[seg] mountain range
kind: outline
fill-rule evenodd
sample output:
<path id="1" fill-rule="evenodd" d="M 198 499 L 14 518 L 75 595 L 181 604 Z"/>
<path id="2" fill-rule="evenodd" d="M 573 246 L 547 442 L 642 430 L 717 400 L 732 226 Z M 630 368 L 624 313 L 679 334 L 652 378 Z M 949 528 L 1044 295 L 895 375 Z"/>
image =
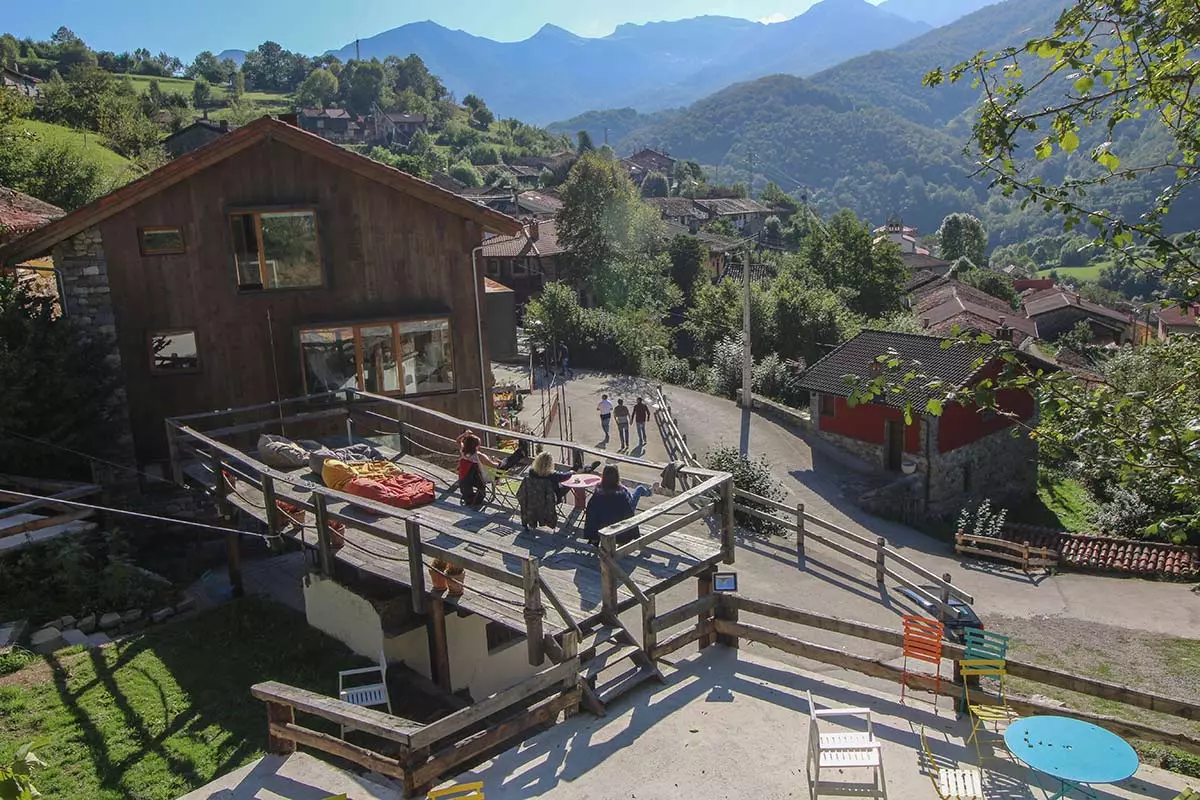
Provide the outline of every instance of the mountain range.
<path id="1" fill-rule="evenodd" d="M 330 51 L 342 59 L 418 55 L 455 95 L 478 94 L 501 117 L 513 116 L 538 125 L 600 107 L 630 107 L 645 112 L 686 105 L 734 83 L 779 73 L 807 76 L 859 55 L 892 47 L 996 0 L 887 0 L 878 6 L 864 0 L 820 0 L 801 15 L 773 25 L 732 17 L 704 16 L 676 21 L 619 25 L 610 36 L 585 38 L 553 25 L 545 25 L 529 39 L 502 43 L 426 21 L 408 24 Z M 219 55 L 241 62 L 244 51 L 226 50 Z"/>

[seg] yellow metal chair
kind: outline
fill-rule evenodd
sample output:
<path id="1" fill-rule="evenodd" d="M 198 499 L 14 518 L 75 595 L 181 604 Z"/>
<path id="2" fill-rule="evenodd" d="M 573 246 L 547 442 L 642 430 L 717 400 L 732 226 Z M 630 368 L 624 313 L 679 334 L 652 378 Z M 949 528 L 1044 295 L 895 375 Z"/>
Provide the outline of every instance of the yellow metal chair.
<path id="1" fill-rule="evenodd" d="M 483 790 L 484 782 L 473 782 L 475 783 L 457 785 L 431 791 L 427 795 L 427 800 L 486 800 Z"/>
<path id="2" fill-rule="evenodd" d="M 964 685 L 964 693 L 965 703 L 971 723 L 971 734 L 967 741 L 975 743 L 977 754 L 982 762 L 982 757 L 979 745 L 979 734 L 981 730 L 986 731 L 988 723 L 995 723 L 996 733 L 1002 733 L 1001 726 L 1017 719 L 1019 715 L 1008 705 L 1005 690 L 1006 661 L 994 659 L 970 659 L 959 661 L 960 671 Z M 972 691 L 971 679 L 981 679 L 988 678 L 996 680 L 996 688 L 994 692 L 985 691 L 978 683 Z"/>
<path id="3" fill-rule="evenodd" d="M 492 467 L 484 467 L 484 474 L 488 488 L 488 500 L 497 505 L 512 511 L 519 512 L 520 508 L 517 498 L 517 494 L 521 481 L 519 476 L 523 470 L 503 470 Z"/>
<path id="4" fill-rule="evenodd" d="M 941 800 L 983 800 L 982 775 L 980 771 L 975 769 L 953 769 L 940 766 L 928 745 L 924 725 L 920 731 L 921 744 L 924 761 L 924 768 L 933 783 L 936 792 Z"/>

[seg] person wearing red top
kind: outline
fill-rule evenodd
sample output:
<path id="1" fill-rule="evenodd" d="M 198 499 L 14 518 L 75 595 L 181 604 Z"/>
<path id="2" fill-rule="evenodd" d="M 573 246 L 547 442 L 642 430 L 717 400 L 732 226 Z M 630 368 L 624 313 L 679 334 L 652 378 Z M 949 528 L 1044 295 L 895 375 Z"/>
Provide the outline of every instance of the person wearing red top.
<path id="1" fill-rule="evenodd" d="M 480 438 L 468 430 L 458 437 L 457 442 L 460 449 L 460 457 L 458 461 L 458 475 L 463 504 L 475 509 L 483 508 L 486 495 L 486 482 L 482 470 L 483 465 L 495 467 L 497 463 L 480 450 Z"/>

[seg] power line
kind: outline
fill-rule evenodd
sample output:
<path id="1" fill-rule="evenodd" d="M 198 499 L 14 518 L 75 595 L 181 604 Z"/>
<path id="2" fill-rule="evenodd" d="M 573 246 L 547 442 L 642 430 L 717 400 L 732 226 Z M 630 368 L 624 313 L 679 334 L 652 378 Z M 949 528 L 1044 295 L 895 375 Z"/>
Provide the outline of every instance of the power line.
<path id="1" fill-rule="evenodd" d="M 33 500 L 43 500 L 54 505 L 63 505 L 153 521 L 187 526 L 219 532 L 225 534 L 233 533 L 269 540 L 282 538 L 280 534 L 262 534 L 187 520 L 162 516 L 63 499 L 6 490 L 6 494 Z"/>
<path id="2" fill-rule="evenodd" d="M 134 467 L 114 462 L 61 445 L 12 430 L 5 430 L 5 435 L 15 436 L 44 446 L 72 454 L 91 461 L 113 467 L 145 478 L 152 481 L 174 485 L 172 481 L 143 472 Z"/>

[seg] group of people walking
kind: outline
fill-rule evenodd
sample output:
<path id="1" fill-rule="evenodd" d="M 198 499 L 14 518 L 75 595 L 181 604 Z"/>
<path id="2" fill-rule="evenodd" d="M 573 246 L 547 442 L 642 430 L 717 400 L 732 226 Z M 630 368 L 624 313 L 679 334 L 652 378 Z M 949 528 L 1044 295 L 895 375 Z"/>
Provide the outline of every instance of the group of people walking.
<path id="1" fill-rule="evenodd" d="M 630 420 L 634 423 L 638 438 L 638 448 L 644 448 L 646 441 L 646 424 L 650 415 L 650 409 L 642 397 L 638 397 L 632 409 L 625 405 L 624 399 L 618 398 L 615 405 L 609 399 L 609 394 L 603 394 L 597 407 L 604 436 L 603 444 L 607 445 L 610 440 L 610 426 L 615 417 L 620 443 L 620 451 L 628 450 L 630 446 Z"/>

